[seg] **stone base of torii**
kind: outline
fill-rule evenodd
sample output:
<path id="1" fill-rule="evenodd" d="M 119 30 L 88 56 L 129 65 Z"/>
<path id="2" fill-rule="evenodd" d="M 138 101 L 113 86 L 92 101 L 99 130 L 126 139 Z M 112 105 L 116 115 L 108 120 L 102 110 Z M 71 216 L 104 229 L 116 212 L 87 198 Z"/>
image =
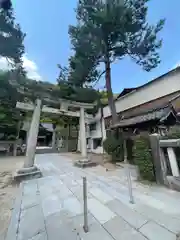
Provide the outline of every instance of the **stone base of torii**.
<path id="1" fill-rule="evenodd" d="M 80 111 L 78 112 L 73 112 L 69 111 L 66 109 L 62 108 L 62 111 L 61 109 L 57 109 L 49 108 L 45 106 L 42 106 L 42 102 L 39 98 L 38 100 L 37 98 L 35 106 L 34 105 L 22 103 L 18 102 L 16 106 L 18 108 L 22 110 L 31 111 L 33 111 L 32 121 L 31 122 L 28 136 L 26 152 L 26 155 L 23 168 L 20 169 L 15 173 L 14 178 L 17 179 L 37 177 L 41 177 L 41 171 L 34 164 L 36 148 L 37 141 L 39 129 L 40 118 L 41 112 L 46 112 L 56 114 L 66 115 L 71 116 L 75 116 L 80 118 L 80 147 L 82 158 L 82 159 L 76 162 L 75 161 L 75 166 L 82 167 L 82 168 L 87 167 L 94 166 L 95 164 L 89 158 L 88 160 L 87 151 L 86 139 L 85 116 L 85 109 L 90 109 L 94 107 L 94 105 L 92 104 L 80 103 L 68 101 L 61 100 L 61 104 L 65 102 L 66 108 L 70 106 L 76 107 L 80 109 Z"/>

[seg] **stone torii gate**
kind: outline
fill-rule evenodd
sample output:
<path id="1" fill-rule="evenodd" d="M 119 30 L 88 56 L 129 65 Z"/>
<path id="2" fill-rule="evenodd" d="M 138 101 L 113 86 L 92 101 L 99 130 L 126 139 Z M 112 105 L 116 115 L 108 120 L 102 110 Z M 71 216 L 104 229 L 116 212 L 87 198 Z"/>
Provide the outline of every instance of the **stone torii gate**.
<path id="1" fill-rule="evenodd" d="M 33 104 L 23 103 L 18 101 L 15 107 L 24 111 L 33 111 L 33 114 L 31 122 L 27 141 L 26 156 L 23 168 L 18 170 L 16 173 L 15 178 L 18 178 L 31 176 L 36 175 L 34 176 L 41 175 L 41 174 L 40 170 L 34 165 L 34 161 L 37 141 L 39 129 L 40 119 L 41 112 L 70 116 L 79 117 L 80 119 L 80 144 L 81 154 L 83 158 L 83 159 L 76 162 L 75 164 L 76 166 L 85 167 L 93 164 L 87 157 L 86 133 L 85 122 L 85 110 L 88 109 L 92 109 L 94 106 L 94 104 L 76 102 L 62 99 L 60 99 L 60 105 L 61 103 L 60 109 L 51 108 L 46 106 L 42 106 L 42 101 L 39 99 L 37 99 L 35 105 Z M 70 111 L 68 109 L 68 107 L 72 107 L 80 109 L 76 112 Z M 86 115 L 86 118 L 91 116 Z"/>

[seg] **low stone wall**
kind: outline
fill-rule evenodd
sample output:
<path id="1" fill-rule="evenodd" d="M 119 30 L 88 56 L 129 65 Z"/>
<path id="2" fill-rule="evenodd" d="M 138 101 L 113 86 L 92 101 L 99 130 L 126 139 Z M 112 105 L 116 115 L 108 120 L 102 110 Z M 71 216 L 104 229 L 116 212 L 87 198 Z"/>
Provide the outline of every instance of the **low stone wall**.
<path id="1" fill-rule="evenodd" d="M 11 154 L 12 156 L 14 145 L 15 145 L 15 141 L 0 141 L 0 155 L 10 155 Z"/>
<path id="2" fill-rule="evenodd" d="M 171 188 L 173 188 L 173 181 L 177 182 L 177 179 L 180 179 L 180 171 L 178 162 L 177 155 L 176 156 L 177 149 L 180 149 L 180 139 L 162 139 L 162 136 L 161 136 L 157 134 L 154 134 L 150 136 L 151 142 L 151 146 L 153 159 L 155 170 L 156 179 L 157 183 L 163 184 Z M 177 187 L 174 189 L 179 190 L 180 190 L 180 182 L 178 182 L 179 186 L 179 189 Z"/>

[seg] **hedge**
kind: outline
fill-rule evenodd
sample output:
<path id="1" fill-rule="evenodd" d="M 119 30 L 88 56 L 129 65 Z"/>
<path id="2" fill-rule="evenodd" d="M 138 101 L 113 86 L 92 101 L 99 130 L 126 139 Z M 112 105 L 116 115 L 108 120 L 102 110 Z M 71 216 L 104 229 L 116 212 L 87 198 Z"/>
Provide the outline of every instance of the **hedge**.
<path id="1" fill-rule="evenodd" d="M 114 135 L 115 134 L 110 134 L 112 135 L 109 135 L 103 143 L 103 145 L 105 152 L 109 154 L 111 156 L 111 160 L 115 162 L 119 161 L 123 161 L 124 159 L 123 142 L 122 136 L 117 139 Z"/>
<path id="2" fill-rule="evenodd" d="M 152 157 L 150 149 L 150 142 L 148 137 L 144 136 L 137 136 L 134 140 L 133 152 L 134 160 L 135 164 L 138 166 L 141 179 L 145 180 L 154 181 L 155 181 L 154 167 L 153 164 Z"/>
<path id="3" fill-rule="evenodd" d="M 166 136 L 162 137 L 165 139 L 180 139 L 180 126 L 174 126 L 173 128 L 172 126 Z"/>
<path id="4" fill-rule="evenodd" d="M 176 125 L 178 126 L 175 126 L 171 127 L 167 135 L 162 138 L 165 139 L 180 139 L 180 126 Z M 175 154 L 176 154 L 177 162 L 179 168 L 180 170 L 180 148 L 178 147 L 176 148 L 174 148 Z"/>

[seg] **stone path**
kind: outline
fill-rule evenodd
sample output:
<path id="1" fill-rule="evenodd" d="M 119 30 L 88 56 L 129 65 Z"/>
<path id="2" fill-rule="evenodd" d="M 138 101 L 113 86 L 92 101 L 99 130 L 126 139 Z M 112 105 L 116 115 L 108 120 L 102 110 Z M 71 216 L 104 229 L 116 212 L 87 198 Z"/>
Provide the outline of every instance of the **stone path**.
<path id="1" fill-rule="evenodd" d="M 56 154 L 36 155 L 36 161 L 43 173 L 44 177 L 40 179 L 27 181 L 21 184 L 7 235 L 7 240 L 72 240 L 76 239 L 81 240 L 131 240 L 176 240 L 176 234 L 180 232 L 180 206 L 179 201 L 180 197 L 180 193 L 170 190 L 164 188 L 145 186 L 133 180 L 133 193 L 135 200 L 135 204 L 130 204 L 127 188 L 127 182 L 124 169 L 120 169 L 106 172 L 102 166 L 98 166 L 94 168 L 82 169 L 74 167 L 71 160 L 63 156 Z M 88 218 L 89 232 L 84 234 L 83 227 L 83 212 L 82 189 L 82 176 L 86 176 L 88 184 Z"/>

